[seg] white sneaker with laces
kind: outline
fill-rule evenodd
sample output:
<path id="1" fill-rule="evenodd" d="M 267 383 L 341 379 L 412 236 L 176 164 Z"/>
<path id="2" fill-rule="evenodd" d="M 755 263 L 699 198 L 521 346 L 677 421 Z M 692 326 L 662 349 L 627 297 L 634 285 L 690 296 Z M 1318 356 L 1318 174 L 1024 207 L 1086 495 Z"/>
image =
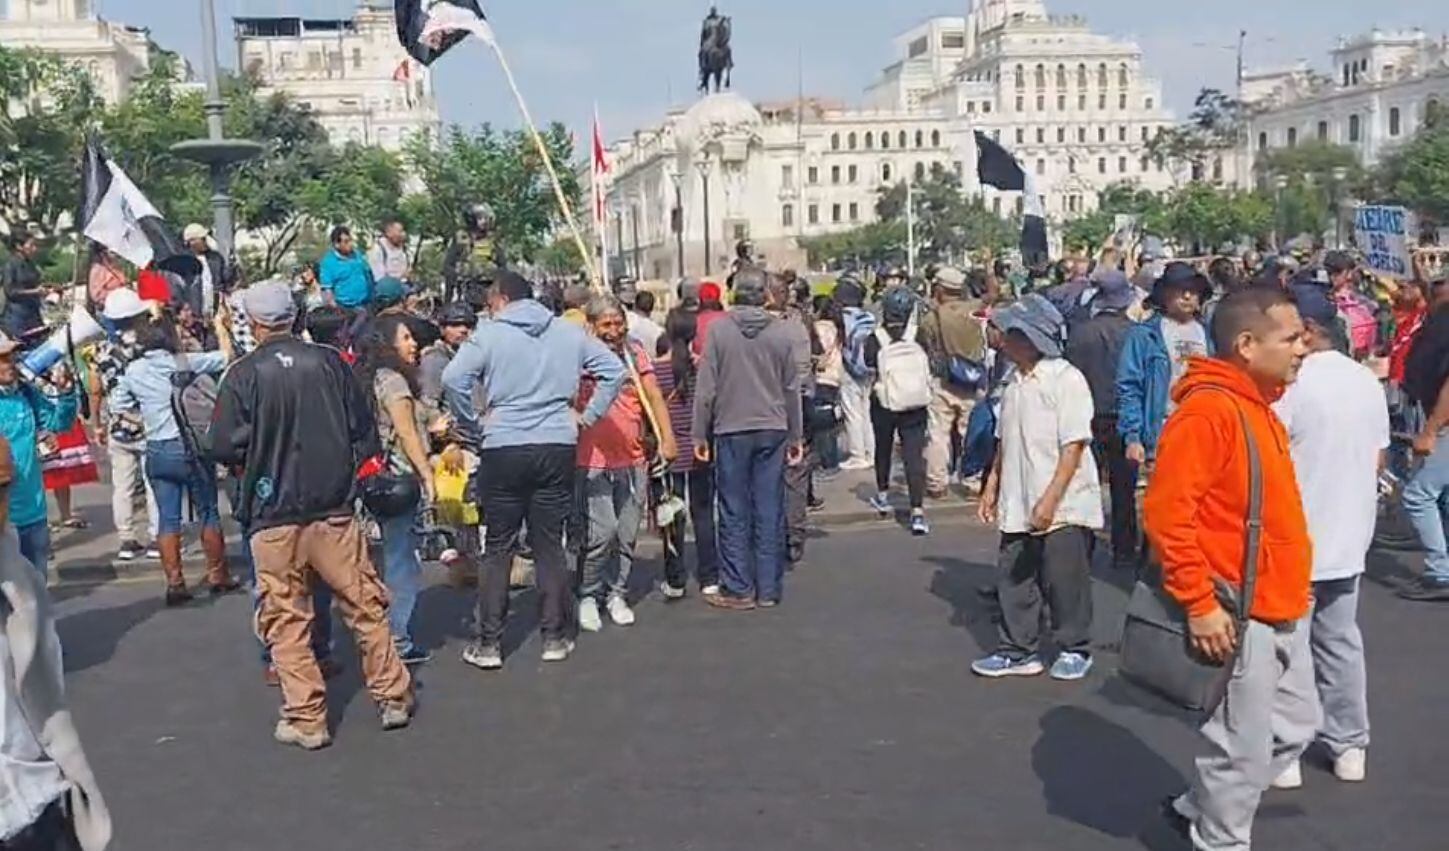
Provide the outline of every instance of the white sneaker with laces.
<path id="1" fill-rule="evenodd" d="M 1293 790 L 1300 789 L 1303 785 L 1301 762 L 1295 761 L 1277 777 L 1271 782 L 1271 788 L 1279 790 Z"/>
<path id="2" fill-rule="evenodd" d="M 617 626 L 629 626 L 635 624 L 635 614 L 622 596 L 615 595 L 610 597 L 607 607 L 611 619 Z"/>
<path id="3" fill-rule="evenodd" d="M 578 614 L 580 629 L 591 632 L 599 632 L 603 625 L 596 600 L 590 597 L 580 601 Z"/>
<path id="4" fill-rule="evenodd" d="M 1334 762 L 1334 774 L 1340 780 L 1346 782 L 1363 782 L 1366 778 L 1366 751 L 1362 748 L 1351 748 L 1337 757 Z"/>

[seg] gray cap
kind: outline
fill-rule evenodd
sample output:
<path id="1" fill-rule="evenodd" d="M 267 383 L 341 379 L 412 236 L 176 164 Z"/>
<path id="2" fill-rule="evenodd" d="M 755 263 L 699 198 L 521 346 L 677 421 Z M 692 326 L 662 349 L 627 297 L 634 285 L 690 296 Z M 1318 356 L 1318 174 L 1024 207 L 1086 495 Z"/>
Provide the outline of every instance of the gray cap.
<path id="1" fill-rule="evenodd" d="M 263 326 L 276 327 L 291 324 L 296 317 L 296 307 L 290 288 L 285 282 L 275 281 L 267 281 L 250 286 L 242 294 L 242 305 L 251 320 Z"/>

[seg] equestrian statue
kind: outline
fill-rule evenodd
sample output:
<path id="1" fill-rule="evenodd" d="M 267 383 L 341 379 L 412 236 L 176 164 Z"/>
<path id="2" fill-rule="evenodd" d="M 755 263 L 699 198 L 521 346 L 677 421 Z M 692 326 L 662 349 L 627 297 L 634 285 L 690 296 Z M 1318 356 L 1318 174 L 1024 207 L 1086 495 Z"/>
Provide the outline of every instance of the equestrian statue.
<path id="1" fill-rule="evenodd" d="M 733 63 L 730 43 L 732 22 L 730 17 L 719 15 L 716 7 L 711 7 L 709 14 L 704 20 L 701 33 L 699 55 L 699 92 L 708 93 L 712 78 L 715 92 L 730 88 Z"/>

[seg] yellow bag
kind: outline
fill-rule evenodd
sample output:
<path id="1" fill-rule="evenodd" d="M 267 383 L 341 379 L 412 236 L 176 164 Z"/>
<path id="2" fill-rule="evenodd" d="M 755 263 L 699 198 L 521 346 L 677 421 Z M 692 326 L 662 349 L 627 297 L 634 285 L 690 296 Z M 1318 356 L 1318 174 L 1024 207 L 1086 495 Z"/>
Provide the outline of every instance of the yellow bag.
<path id="1" fill-rule="evenodd" d="M 480 524 L 480 514 L 476 505 L 466 502 L 465 498 L 468 476 L 465 471 L 449 472 L 435 467 L 435 484 L 437 495 L 435 514 L 438 522 L 446 525 L 457 526 L 475 526 Z"/>

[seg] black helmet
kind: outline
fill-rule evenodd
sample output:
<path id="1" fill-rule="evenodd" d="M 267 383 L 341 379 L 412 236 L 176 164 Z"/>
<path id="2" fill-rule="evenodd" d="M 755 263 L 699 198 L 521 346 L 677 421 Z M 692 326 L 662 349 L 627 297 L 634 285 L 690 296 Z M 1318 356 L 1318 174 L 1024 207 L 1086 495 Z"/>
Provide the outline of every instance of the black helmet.
<path id="1" fill-rule="evenodd" d="M 475 327 L 478 321 L 476 313 L 469 304 L 462 302 L 453 302 L 443 307 L 437 318 L 437 323 L 440 327 L 459 326 Z"/>
<path id="2" fill-rule="evenodd" d="M 375 517 L 385 519 L 398 517 L 413 511 L 422 499 L 421 483 L 415 475 L 400 476 L 385 472 L 370 476 L 361 483 L 361 493 L 364 504 Z"/>
<path id="3" fill-rule="evenodd" d="M 466 206 L 464 212 L 464 220 L 465 226 L 470 233 L 474 233 L 492 228 L 494 224 L 494 213 L 488 204 L 480 202 Z"/>

